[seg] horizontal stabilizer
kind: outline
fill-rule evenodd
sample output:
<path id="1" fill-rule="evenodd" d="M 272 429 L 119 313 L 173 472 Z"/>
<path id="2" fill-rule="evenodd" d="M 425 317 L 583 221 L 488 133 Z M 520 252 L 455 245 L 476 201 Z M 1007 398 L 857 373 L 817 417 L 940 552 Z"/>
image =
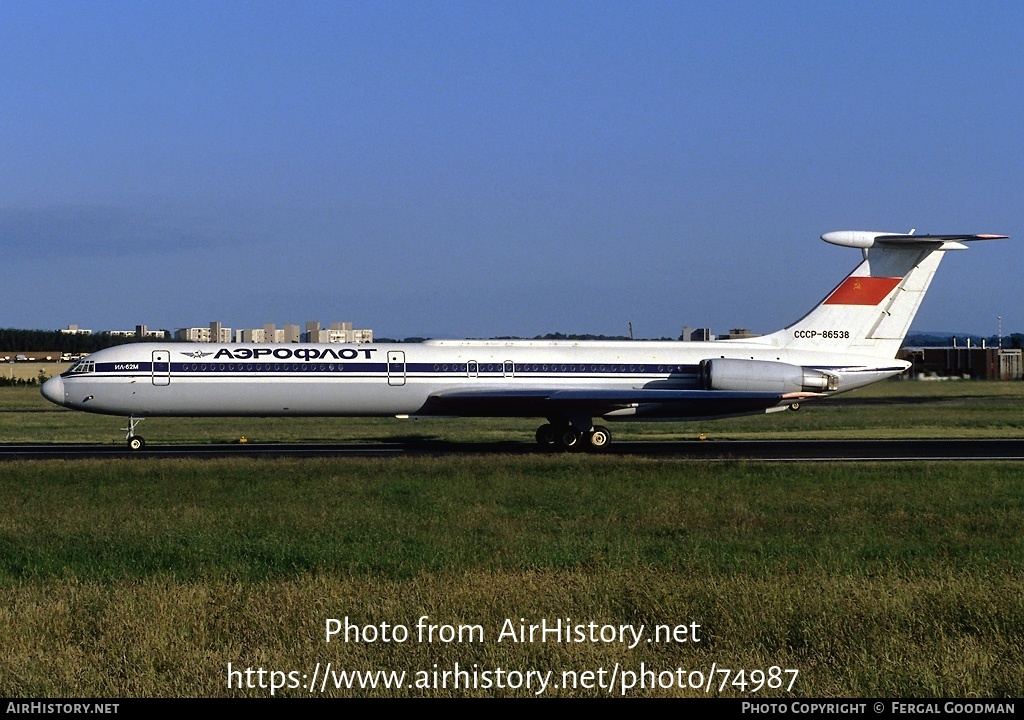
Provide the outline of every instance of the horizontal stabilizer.
<path id="1" fill-rule="evenodd" d="M 914 246 L 941 250 L 964 249 L 963 241 L 1006 239 L 1009 236 L 994 234 L 927 234 L 921 235 L 867 231 L 836 231 L 823 234 L 821 239 L 832 244 L 863 249 L 882 246 Z"/>
<path id="2" fill-rule="evenodd" d="M 928 243 L 957 242 L 963 241 L 982 240 L 1007 239 L 1009 236 L 990 234 L 931 235 L 908 235 L 897 234 L 893 235 L 875 235 L 875 242 L 888 245 L 916 245 Z"/>

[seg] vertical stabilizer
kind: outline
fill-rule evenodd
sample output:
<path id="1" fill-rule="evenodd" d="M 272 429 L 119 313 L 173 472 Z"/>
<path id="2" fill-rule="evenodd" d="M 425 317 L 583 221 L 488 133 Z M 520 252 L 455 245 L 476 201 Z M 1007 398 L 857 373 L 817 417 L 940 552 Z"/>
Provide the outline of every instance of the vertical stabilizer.
<path id="1" fill-rule="evenodd" d="M 891 358 L 897 353 L 945 252 L 967 248 L 961 241 L 1002 238 L 994 235 L 905 235 L 856 231 L 827 233 L 821 237 L 828 242 L 863 249 L 864 259 L 821 303 L 794 324 L 765 338 L 778 346 L 793 349 L 831 352 L 846 351 L 852 354 Z"/>

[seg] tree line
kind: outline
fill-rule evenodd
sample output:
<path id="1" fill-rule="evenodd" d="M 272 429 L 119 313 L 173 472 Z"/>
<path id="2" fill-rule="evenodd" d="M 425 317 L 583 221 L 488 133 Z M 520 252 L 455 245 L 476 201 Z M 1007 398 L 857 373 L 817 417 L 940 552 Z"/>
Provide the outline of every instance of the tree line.
<path id="1" fill-rule="evenodd" d="M 90 335 L 63 333 L 56 331 L 3 328 L 0 332 L 0 351 L 58 351 L 64 353 L 91 353 L 108 347 L 142 341 L 140 338 L 95 334 Z"/>

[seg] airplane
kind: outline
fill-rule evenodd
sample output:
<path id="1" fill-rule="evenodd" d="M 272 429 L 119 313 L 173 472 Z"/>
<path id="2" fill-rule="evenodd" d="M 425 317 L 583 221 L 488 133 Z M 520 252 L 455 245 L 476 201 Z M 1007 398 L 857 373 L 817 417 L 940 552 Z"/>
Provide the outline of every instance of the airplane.
<path id="1" fill-rule="evenodd" d="M 57 405 L 87 412 L 127 416 L 126 439 L 129 449 L 140 450 L 146 444 L 135 428 L 145 418 L 164 416 L 280 416 L 529 417 L 546 418 L 534 437 L 539 444 L 564 449 L 601 449 L 612 440 L 609 429 L 593 421 L 695 420 L 797 409 L 802 402 L 852 390 L 901 374 L 911 364 L 894 358 L 945 252 L 966 249 L 964 242 L 1007 238 L 1002 235 L 924 235 L 863 231 L 838 231 L 820 236 L 828 243 L 862 250 L 862 261 L 816 307 L 788 327 L 764 336 L 703 342 L 496 340 L 431 340 L 414 344 L 258 344 L 146 343 L 121 345 L 94 352 L 42 385 L 42 395 Z"/>

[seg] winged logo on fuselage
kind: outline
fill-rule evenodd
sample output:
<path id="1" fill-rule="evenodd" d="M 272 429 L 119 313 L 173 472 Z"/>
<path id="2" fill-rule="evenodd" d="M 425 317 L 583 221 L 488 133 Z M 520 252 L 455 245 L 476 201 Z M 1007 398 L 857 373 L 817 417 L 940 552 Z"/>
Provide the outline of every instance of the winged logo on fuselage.
<path id="1" fill-rule="evenodd" d="M 192 352 L 183 352 L 180 354 L 196 359 L 200 359 L 208 356 L 214 354 L 211 352 L 194 351 Z"/>

